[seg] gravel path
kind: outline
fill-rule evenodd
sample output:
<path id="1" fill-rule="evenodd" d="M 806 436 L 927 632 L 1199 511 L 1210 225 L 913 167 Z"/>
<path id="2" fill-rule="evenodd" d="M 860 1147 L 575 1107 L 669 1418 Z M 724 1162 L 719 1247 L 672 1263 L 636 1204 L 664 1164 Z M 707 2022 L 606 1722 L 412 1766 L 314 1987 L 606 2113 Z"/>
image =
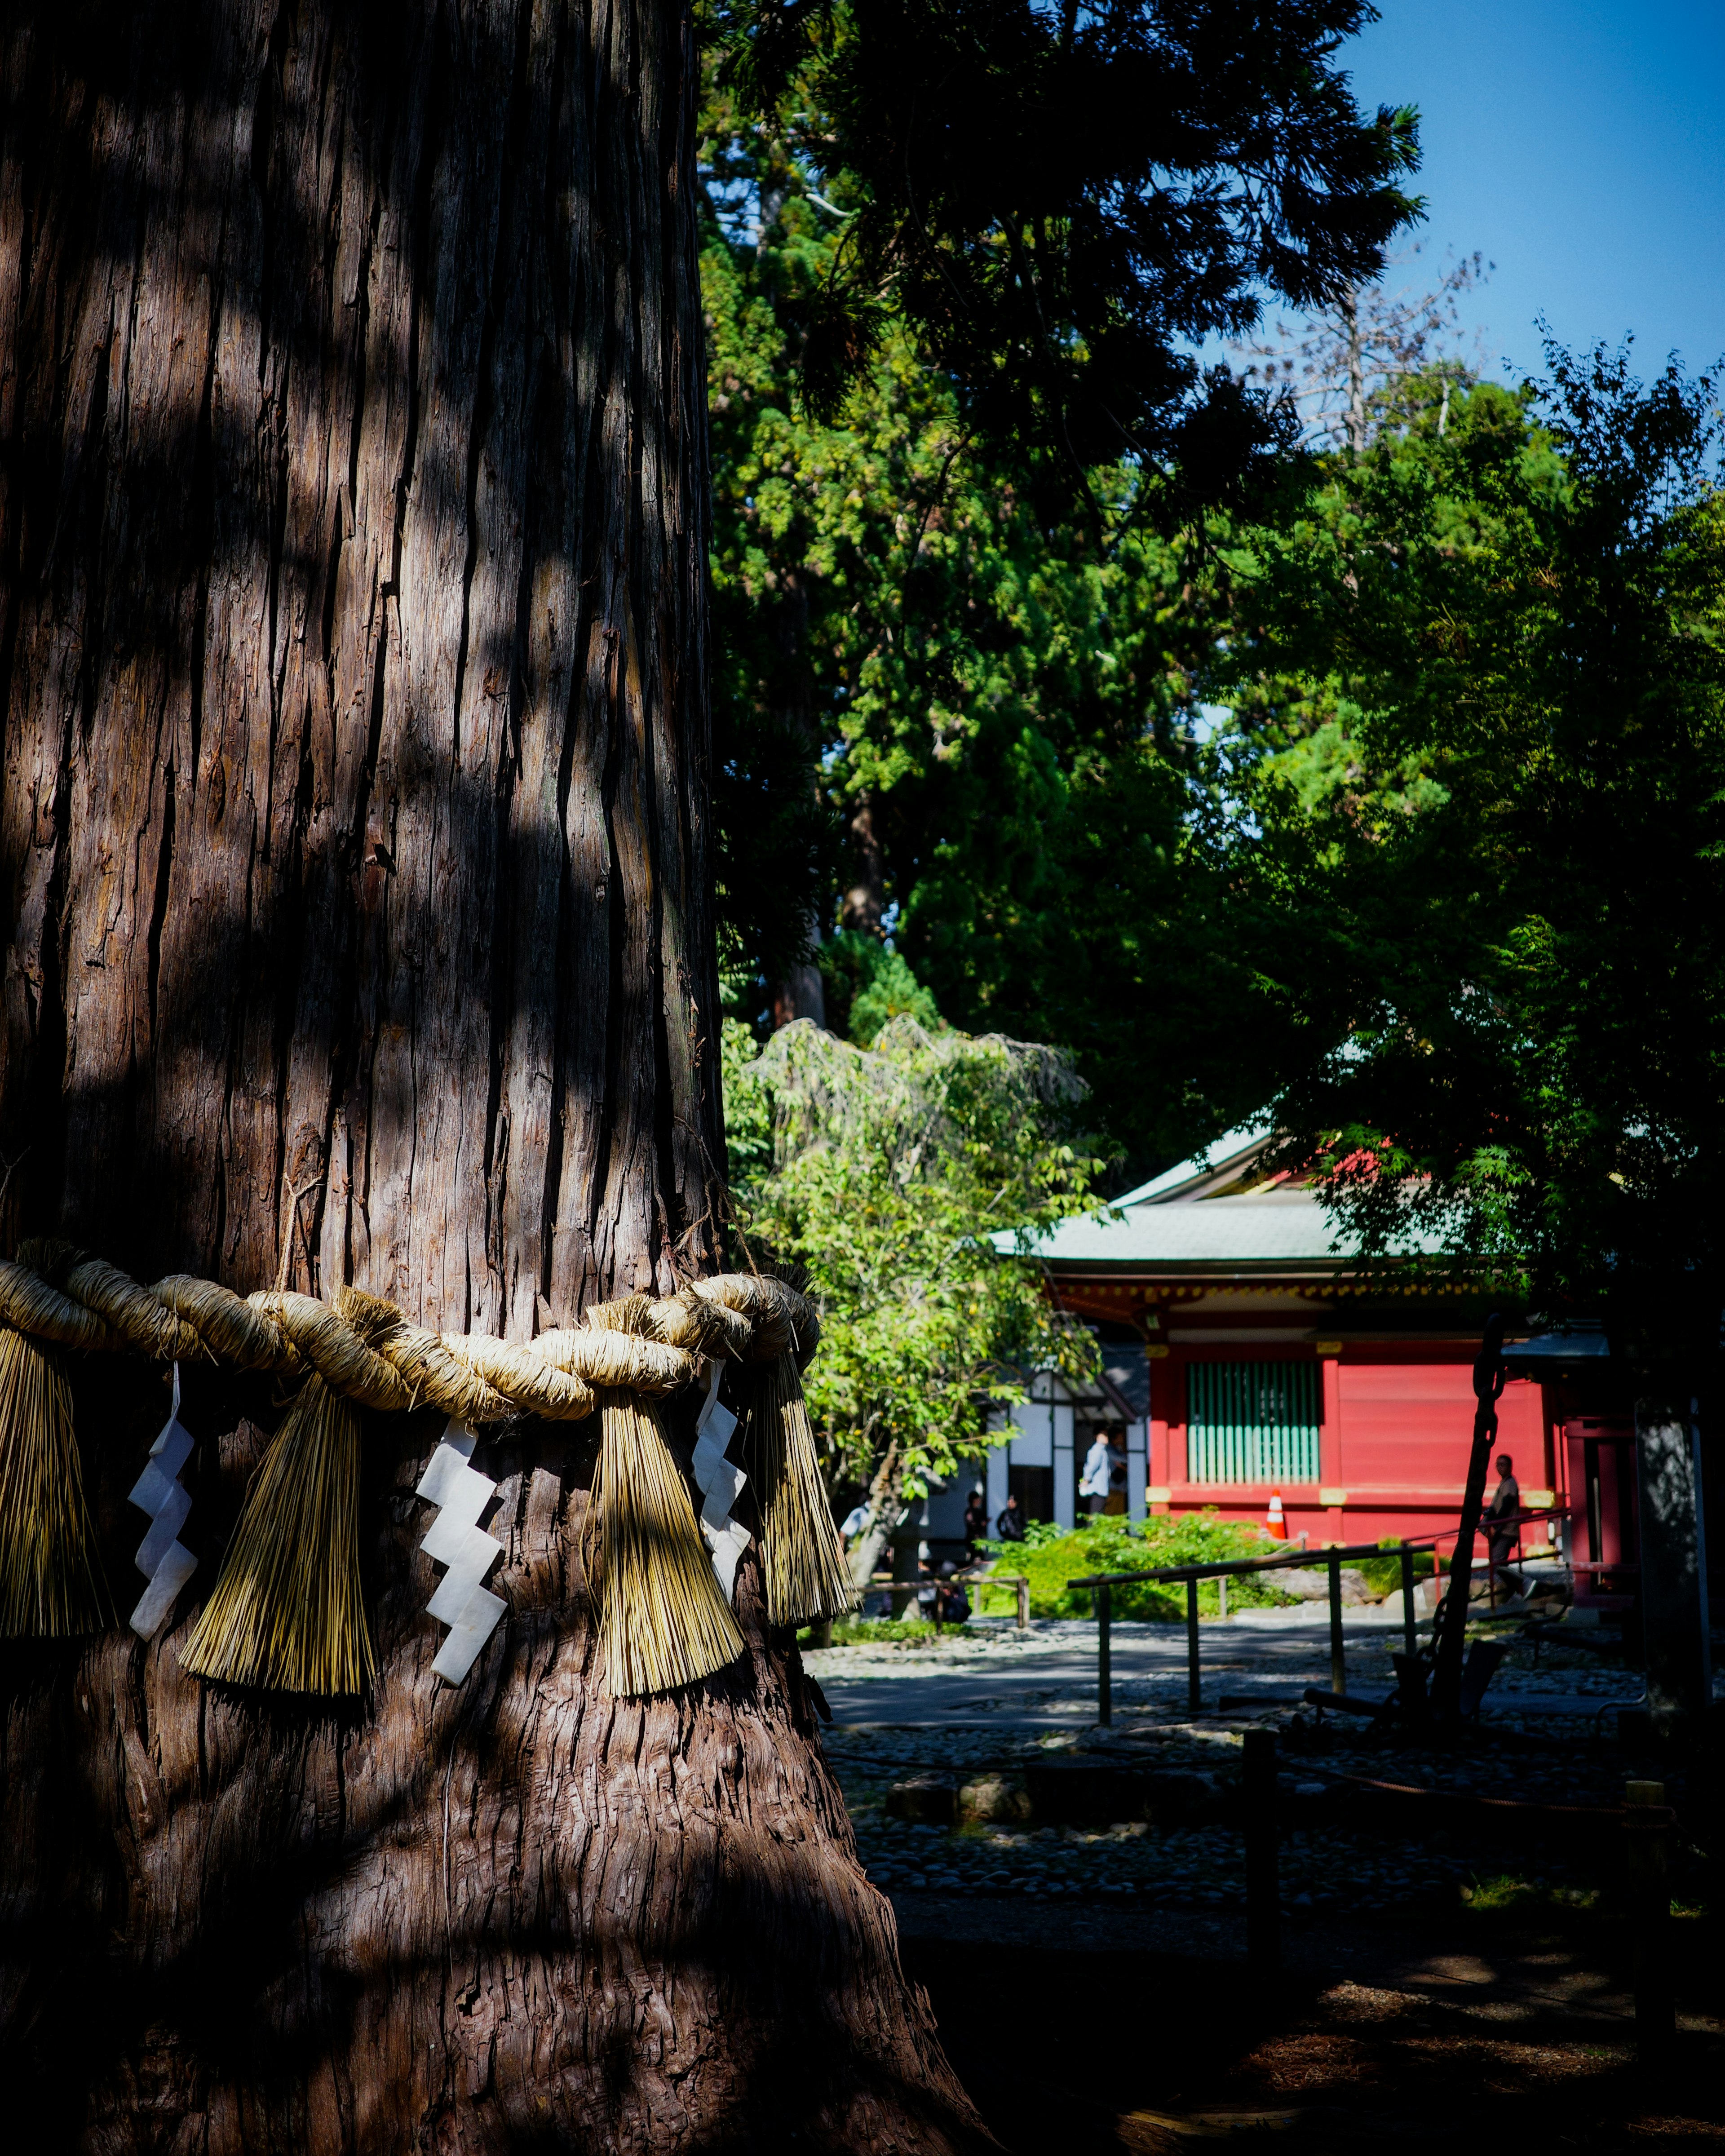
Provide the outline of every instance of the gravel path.
<path id="1" fill-rule="evenodd" d="M 1329 1684 L 1329 1630 L 1300 1611 L 1268 1613 L 1281 1622 L 1202 1626 L 1205 1699 L 1214 1703 L 1195 1719 L 1187 1712 L 1184 1627 L 1122 1624 L 1114 1629 L 1115 1727 L 1096 1727 L 1095 1626 L 1072 1623 L 972 1627 L 925 1645 L 861 1645 L 807 1654 L 835 1717 L 826 1739 L 870 1876 L 906 1911 L 922 1897 L 990 1906 L 1017 1935 L 1006 1908 L 1118 1910 L 1140 1925 L 1153 1913 L 1236 1922 L 1244 1909 L 1244 1851 L 1231 1802 L 1245 1729 L 1267 1726 L 1281 1732 L 1281 1902 L 1291 1921 L 1383 1919 L 1522 1902 L 1592 1907 L 1609 1883 L 1607 1852 L 1572 1841 L 1506 1847 L 1491 1826 L 1409 1826 L 1379 1818 L 1363 1825 L 1349 1804 L 1350 1776 L 1378 1779 L 1446 1793 L 1574 1805 L 1616 1805 L 1627 1774 L 1663 1770 L 1623 1751 L 1610 1707 L 1639 1697 L 1639 1675 L 1584 1650 L 1514 1645 L 1488 1697 L 1480 1733 L 1456 1750 L 1438 1752 L 1394 1744 L 1344 1716 L 1317 1727 L 1301 1691 Z M 930 1771 L 960 1781 L 1062 1757 L 1128 1763 L 1184 1777 L 1190 1800 L 1094 1829 L 973 1824 L 950 1830 L 890 1816 L 886 1799 L 895 1781 Z M 1376 1612 L 1350 1613 L 1346 1629 L 1350 1692 L 1381 1697 L 1394 1684 L 1388 1654 L 1400 1643 L 1399 1611 L 1392 1625 Z"/>
<path id="2" fill-rule="evenodd" d="M 914 1645 L 869 1644 L 809 1651 L 804 1656 L 840 1726 L 1033 1726 L 1076 1728 L 1096 1719 L 1096 1636 L 1094 1624 L 1046 1620 L 1020 1633 L 1007 1621 L 984 1621 Z M 1235 1620 L 1200 1625 L 1200 1674 L 1204 1701 L 1246 1698 L 1296 1707 L 1305 1687 L 1330 1686 L 1329 1630 L 1302 1609 L 1245 1613 Z M 1520 1717 L 1594 1714 L 1614 1703 L 1632 1704 L 1641 1694 L 1639 1676 L 1583 1650 L 1549 1649 L 1535 1666 L 1531 1648 L 1517 1645 L 1494 1680 L 1484 1718 L 1513 1728 Z M 1124 1621 L 1111 1627 L 1112 1707 L 1117 1720 L 1184 1717 L 1187 1711 L 1187 1650 L 1184 1626 Z M 1394 1683 L 1389 1656 L 1403 1641 L 1399 1609 L 1348 1612 L 1343 1625 L 1350 1692 L 1368 1699 L 1386 1696 Z"/>

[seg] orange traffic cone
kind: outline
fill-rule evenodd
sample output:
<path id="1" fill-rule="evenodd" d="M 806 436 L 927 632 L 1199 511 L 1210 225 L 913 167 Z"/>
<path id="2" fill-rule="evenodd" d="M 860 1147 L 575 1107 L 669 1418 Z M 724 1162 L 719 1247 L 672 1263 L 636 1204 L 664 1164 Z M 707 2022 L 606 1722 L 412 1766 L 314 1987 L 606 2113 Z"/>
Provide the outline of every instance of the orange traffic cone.
<path id="1" fill-rule="evenodd" d="M 1266 1525 L 1266 1531 L 1270 1538 L 1280 1542 L 1285 1542 L 1288 1537 L 1281 1496 L 1279 1491 L 1273 1491 L 1270 1501 Z"/>

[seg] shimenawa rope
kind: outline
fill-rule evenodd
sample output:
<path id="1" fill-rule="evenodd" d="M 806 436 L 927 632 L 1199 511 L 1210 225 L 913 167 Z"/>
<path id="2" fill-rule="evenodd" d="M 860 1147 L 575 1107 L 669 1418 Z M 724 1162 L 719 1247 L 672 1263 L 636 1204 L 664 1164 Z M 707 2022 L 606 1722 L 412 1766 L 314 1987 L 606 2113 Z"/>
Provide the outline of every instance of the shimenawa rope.
<path id="1" fill-rule="evenodd" d="M 799 1288 L 762 1275 L 718 1275 L 661 1300 L 639 1295 L 589 1310 L 583 1324 L 516 1344 L 483 1333 L 438 1333 L 410 1323 L 393 1304 L 349 1287 L 325 1301 L 278 1289 L 241 1297 L 215 1282 L 182 1274 L 146 1286 L 66 1244 L 36 1241 L 0 1265 L 0 1633 L 69 1634 L 100 1627 L 105 1604 L 73 1443 L 63 1352 L 121 1352 L 301 1378 L 301 1388 L 250 1486 L 214 1591 L 180 1651 L 185 1666 L 212 1679 L 327 1694 L 362 1691 L 375 1667 L 358 1589 L 358 1410 L 439 1409 L 455 1431 L 526 1415 L 573 1422 L 603 1409 L 597 1545 L 602 1645 L 608 1687 L 621 1697 L 675 1688 L 720 1669 L 742 1652 L 742 1639 L 704 1549 L 687 1488 L 655 1403 L 696 1380 L 704 1359 L 764 1363 L 751 1418 L 772 1623 L 794 1624 L 831 1614 L 850 1599 L 802 1403 L 800 1373 L 819 1341 L 819 1316 Z"/>

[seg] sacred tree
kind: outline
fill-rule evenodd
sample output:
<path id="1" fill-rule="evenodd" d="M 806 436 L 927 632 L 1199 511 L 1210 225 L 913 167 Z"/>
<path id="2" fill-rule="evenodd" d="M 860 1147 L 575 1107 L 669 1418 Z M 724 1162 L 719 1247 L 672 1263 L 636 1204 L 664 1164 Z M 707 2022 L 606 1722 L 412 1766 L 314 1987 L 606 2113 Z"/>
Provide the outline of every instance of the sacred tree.
<path id="1" fill-rule="evenodd" d="M 703 1374 L 722 1368 L 741 1468 L 800 1495 L 767 1429 L 814 1329 L 788 1291 L 675 1298 L 718 1274 L 722 1159 L 706 781 L 705 391 L 696 266 L 694 38 L 674 7 L 203 1 L 126 6 L 9 8 L 0 30 L 0 681 L 8 947 L 0 1135 L 5 1181 L 4 1609 L 3 2035 L 15 2086 L 35 2089 L 54 2145 L 235 2150 L 691 2147 L 788 2132 L 852 2149 L 970 2146 L 979 2130 L 900 1970 L 890 1907 L 863 1879 L 793 1646 L 759 1558 L 772 1489 L 737 1496 L 734 1619 L 683 1495 Z M 822 1567 L 819 1522 L 782 1535 L 783 1563 Z M 171 1364 L 183 1397 L 151 1485 L 139 1479 L 169 1411 Z"/>
<path id="2" fill-rule="evenodd" d="M 0 881 L 8 917 L 0 1070 L 0 1620 L 6 1829 L 0 1862 L 0 2047 L 46 2147 L 230 2152 L 972 2148 L 986 2138 L 901 1969 L 891 1909 L 860 1870 L 794 1635 L 850 1599 L 801 1394 L 819 1319 L 798 1286 L 725 1248 L 707 639 L 707 446 L 694 22 L 670 0 L 13 0 L 0 16 Z M 836 396 L 894 275 L 932 352 L 1013 392 L 988 424 L 1026 442 L 1104 398 L 1110 454 L 1172 470 L 1198 372 L 1169 342 L 1249 321 L 1265 282 L 1300 298 L 1369 273 L 1409 205 L 1409 116 L 1359 119 L 1332 58 L 1363 0 L 1049 10 L 1008 0 L 856 0 L 819 81 L 871 213 L 814 349 Z M 798 72 L 833 10 L 716 8 L 758 99 L 805 108 Z M 1194 436 L 1216 469 L 1274 447 L 1274 419 L 1214 382 Z M 978 193 L 969 126 L 1012 184 Z"/>

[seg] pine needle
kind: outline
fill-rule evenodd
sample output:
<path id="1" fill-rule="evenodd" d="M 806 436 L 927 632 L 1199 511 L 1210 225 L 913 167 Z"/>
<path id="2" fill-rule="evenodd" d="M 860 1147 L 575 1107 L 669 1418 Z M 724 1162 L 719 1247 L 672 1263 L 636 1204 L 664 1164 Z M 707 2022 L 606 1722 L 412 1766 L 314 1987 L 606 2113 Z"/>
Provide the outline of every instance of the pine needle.
<path id="1" fill-rule="evenodd" d="M 104 1630 L 112 1621 L 106 1586 L 82 1488 L 81 1470 L 74 1431 L 71 1388 L 60 1353 L 8 1327 L 0 1327 L 0 1635 L 64 1637 Z"/>
<path id="2" fill-rule="evenodd" d="M 192 1673 L 215 1681 L 327 1696 L 361 1692 L 376 1671 L 362 1598 L 359 1565 L 360 1430 L 357 1410 L 315 1374 L 307 1378 L 254 1476 L 214 1591 L 180 1653 L 180 1661 Z"/>
<path id="3" fill-rule="evenodd" d="M 855 1606 L 857 1598 L 843 1554 L 824 1483 L 797 1362 L 788 1353 L 764 1367 L 750 1415 L 751 1469 L 762 1513 L 762 1543 L 769 1623 L 797 1627 L 842 1614 Z"/>
<path id="4" fill-rule="evenodd" d="M 689 1488 L 668 1446 L 656 1407 L 634 1394 L 608 1389 L 602 1395 L 602 1447 L 598 1479 L 601 1637 L 607 1687 L 614 1697 L 635 1697 L 679 1689 L 730 1665 L 744 1651 L 744 1639 L 719 1586 L 699 1528 Z"/>

